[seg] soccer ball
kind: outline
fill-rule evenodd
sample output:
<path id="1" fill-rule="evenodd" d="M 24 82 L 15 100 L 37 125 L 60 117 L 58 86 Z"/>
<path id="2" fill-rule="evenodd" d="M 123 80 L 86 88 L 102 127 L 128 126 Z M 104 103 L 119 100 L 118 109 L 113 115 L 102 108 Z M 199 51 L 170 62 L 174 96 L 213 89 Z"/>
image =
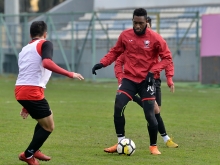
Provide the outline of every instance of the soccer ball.
<path id="1" fill-rule="evenodd" d="M 135 143 L 130 139 L 126 138 L 123 139 L 119 142 L 117 147 L 117 151 L 119 154 L 123 154 L 128 156 L 132 156 L 130 155 L 134 154 L 136 147 Z"/>

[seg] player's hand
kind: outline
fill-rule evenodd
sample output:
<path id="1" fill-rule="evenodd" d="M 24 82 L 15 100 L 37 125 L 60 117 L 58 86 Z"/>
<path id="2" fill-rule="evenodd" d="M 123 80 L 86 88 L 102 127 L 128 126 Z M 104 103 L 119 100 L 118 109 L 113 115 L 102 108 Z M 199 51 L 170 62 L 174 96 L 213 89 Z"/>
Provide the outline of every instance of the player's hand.
<path id="1" fill-rule="evenodd" d="M 170 92 L 174 93 L 175 87 L 174 88 L 174 83 L 172 79 L 172 77 L 167 77 L 167 84 L 170 89 Z"/>
<path id="2" fill-rule="evenodd" d="M 118 85 L 121 85 L 122 79 L 120 76 L 117 80 L 118 80 Z"/>
<path id="3" fill-rule="evenodd" d="M 77 73 L 73 73 L 73 78 L 76 78 L 80 80 L 83 80 L 84 78 L 81 74 Z"/>
<path id="4" fill-rule="evenodd" d="M 26 119 L 27 118 L 29 114 L 27 110 L 24 108 L 23 107 L 20 113 L 20 116 L 24 119 Z"/>
<path id="5" fill-rule="evenodd" d="M 149 86 L 147 85 L 152 86 L 153 85 L 155 81 L 154 76 L 155 75 L 151 72 L 148 72 L 148 73 L 145 80 L 146 86 Z"/>
<path id="6" fill-rule="evenodd" d="M 175 92 L 175 88 L 174 84 L 170 86 L 170 92 L 174 93 Z"/>
<path id="7" fill-rule="evenodd" d="M 101 63 L 97 63 L 99 64 L 95 64 L 92 69 L 92 74 L 98 75 L 96 73 L 96 70 L 103 68 L 105 66 Z"/>

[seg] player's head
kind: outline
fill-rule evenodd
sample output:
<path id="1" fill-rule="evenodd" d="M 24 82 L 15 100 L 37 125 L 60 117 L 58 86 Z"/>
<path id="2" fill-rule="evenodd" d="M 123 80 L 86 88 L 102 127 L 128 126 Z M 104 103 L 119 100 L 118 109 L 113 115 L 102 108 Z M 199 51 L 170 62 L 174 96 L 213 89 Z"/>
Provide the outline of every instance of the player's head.
<path id="1" fill-rule="evenodd" d="M 151 19 L 148 15 L 147 19 L 147 23 L 148 21 L 147 26 L 149 28 L 151 28 Z"/>
<path id="2" fill-rule="evenodd" d="M 133 20 L 132 18 L 133 23 L 133 27 L 135 34 L 140 35 L 144 34 L 147 26 L 147 12 L 146 10 L 142 8 L 137 8 L 139 9 L 135 9 L 133 13 Z"/>
<path id="3" fill-rule="evenodd" d="M 31 24 L 30 29 L 30 35 L 32 39 L 35 38 L 46 38 L 47 32 L 47 24 L 43 21 L 35 21 Z"/>

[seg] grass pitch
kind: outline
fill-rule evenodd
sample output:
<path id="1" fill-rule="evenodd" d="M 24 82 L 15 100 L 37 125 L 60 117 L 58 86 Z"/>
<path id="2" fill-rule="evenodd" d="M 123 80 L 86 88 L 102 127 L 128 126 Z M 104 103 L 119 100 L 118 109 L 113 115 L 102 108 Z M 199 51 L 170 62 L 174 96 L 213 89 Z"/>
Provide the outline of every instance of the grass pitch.
<path id="1" fill-rule="evenodd" d="M 165 124 L 169 136 L 173 136 L 175 142 L 179 144 L 179 148 L 175 149 L 167 148 L 163 142 L 162 138 L 158 134 L 158 145 L 162 155 L 156 156 L 150 155 L 148 148 L 149 144 L 149 139 L 143 112 L 141 108 L 134 102 L 130 102 L 127 106 L 125 111 L 126 121 L 126 137 L 131 138 L 135 143 L 137 148 L 135 154 L 131 156 L 121 156 L 117 154 L 108 154 L 103 152 L 104 148 L 115 144 L 117 140 L 115 133 L 113 121 L 113 110 L 115 94 L 117 86 L 117 82 L 111 83 L 104 82 L 100 83 L 83 82 L 67 79 L 69 80 L 51 80 L 47 86 L 45 93 L 47 99 L 54 113 L 55 129 L 41 149 L 46 154 L 52 156 L 52 160 L 48 162 L 39 162 L 43 165 L 117 165 L 125 164 L 130 165 L 208 165 L 219 165 L 220 131 L 220 87 L 216 87 L 202 86 L 197 83 L 176 83 L 176 90 L 174 94 L 170 93 L 168 88 L 164 82 L 162 85 L 162 109 L 161 114 Z M 1 152 L 0 157 L 0 165 L 23 165 L 25 163 L 18 160 L 18 154 L 26 149 L 32 137 L 36 122 L 30 118 L 23 120 L 19 115 L 21 107 L 16 101 L 14 97 L 14 88 L 15 78 L 0 78 L 0 148 Z"/>

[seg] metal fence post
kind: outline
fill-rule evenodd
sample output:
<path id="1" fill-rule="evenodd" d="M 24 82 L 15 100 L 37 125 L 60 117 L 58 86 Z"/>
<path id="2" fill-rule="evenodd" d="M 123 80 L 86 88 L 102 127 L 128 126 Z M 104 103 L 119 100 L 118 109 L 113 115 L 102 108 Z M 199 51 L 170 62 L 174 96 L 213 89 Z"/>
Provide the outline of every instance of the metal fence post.
<path id="1" fill-rule="evenodd" d="M 3 72 L 3 49 L 2 34 L 2 29 L 3 31 L 2 26 L 2 21 L 0 21 L 0 76 Z M 1 13 L 0 14 L 0 20 L 2 20 L 2 16 L 3 17 Z"/>
<path id="2" fill-rule="evenodd" d="M 94 66 L 96 62 L 96 45 L 95 30 L 95 14 L 96 14 L 94 11 L 92 18 L 92 66 Z M 97 80 L 96 79 L 95 75 L 92 75 L 92 76 L 93 81 Z"/>
<path id="3" fill-rule="evenodd" d="M 28 38 L 29 38 L 27 31 L 28 33 L 28 19 L 26 14 L 24 17 L 24 41 L 23 42 L 25 46 L 28 42 Z M 23 46 L 23 45 L 22 44 L 22 46 Z"/>
<path id="4" fill-rule="evenodd" d="M 71 63 L 71 67 L 72 71 L 75 71 L 75 48 L 74 50 L 75 46 L 75 43 L 74 38 L 75 40 L 74 35 L 74 14 L 73 12 L 71 19 L 71 61 L 72 59 Z"/>
<path id="5" fill-rule="evenodd" d="M 177 54 L 180 55 L 180 51 L 179 38 L 179 24 L 180 23 L 176 22 L 176 44 L 177 50 Z"/>
<path id="6" fill-rule="evenodd" d="M 199 17 L 199 12 L 196 12 L 196 53 L 195 51 L 198 61 L 198 79 L 200 82 L 200 45 L 199 30 L 199 21 L 200 15 Z"/>
<path id="7" fill-rule="evenodd" d="M 156 28 L 157 33 L 160 34 L 160 14 L 158 12 L 156 15 L 157 19 Z"/>

